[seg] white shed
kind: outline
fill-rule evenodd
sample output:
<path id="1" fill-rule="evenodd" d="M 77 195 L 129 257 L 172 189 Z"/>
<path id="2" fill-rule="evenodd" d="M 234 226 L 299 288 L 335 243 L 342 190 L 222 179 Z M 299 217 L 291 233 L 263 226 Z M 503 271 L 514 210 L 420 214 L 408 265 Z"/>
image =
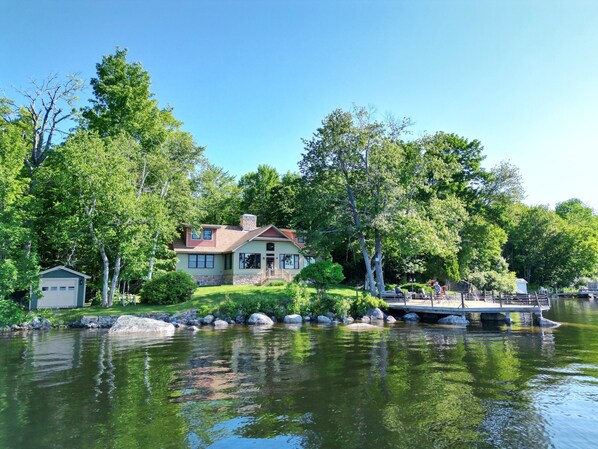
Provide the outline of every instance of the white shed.
<path id="1" fill-rule="evenodd" d="M 528 282 L 525 279 L 521 278 L 517 278 L 516 281 L 516 293 L 519 294 L 526 294 L 528 293 L 527 286 Z"/>

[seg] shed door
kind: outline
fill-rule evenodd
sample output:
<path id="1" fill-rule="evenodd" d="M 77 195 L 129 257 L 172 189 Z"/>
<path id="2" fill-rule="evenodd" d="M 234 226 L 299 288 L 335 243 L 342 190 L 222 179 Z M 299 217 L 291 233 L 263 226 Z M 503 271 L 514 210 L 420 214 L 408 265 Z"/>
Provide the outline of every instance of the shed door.
<path id="1" fill-rule="evenodd" d="M 40 287 L 42 296 L 38 301 L 38 308 L 54 308 L 77 307 L 78 279 L 74 278 L 60 279 L 42 278 Z"/>

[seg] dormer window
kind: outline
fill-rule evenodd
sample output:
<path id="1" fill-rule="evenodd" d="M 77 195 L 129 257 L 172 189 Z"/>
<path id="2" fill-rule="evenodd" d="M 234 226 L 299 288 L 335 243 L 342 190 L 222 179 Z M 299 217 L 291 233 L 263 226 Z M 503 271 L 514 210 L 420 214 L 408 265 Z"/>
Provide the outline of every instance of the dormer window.
<path id="1" fill-rule="evenodd" d="M 191 232 L 191 239 L 194 240 L 212 240 L 213 233 L 213 229 L 195 230 L 194 228 Z"/>
<path id="2" fill-rule="evenodd" d="M 301 244 L 305 243 L 305 239 L 304 236 L 298 236 L 297 238 L 297 242 Z"/>

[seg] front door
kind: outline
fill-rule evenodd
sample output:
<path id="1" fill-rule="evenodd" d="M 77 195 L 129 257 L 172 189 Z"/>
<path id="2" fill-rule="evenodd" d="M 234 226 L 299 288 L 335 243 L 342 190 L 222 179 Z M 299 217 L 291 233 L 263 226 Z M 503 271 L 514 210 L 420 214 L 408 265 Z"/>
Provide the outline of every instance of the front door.
<path id="1" fill-rule="evenodd" d="M 267 276 L 274 276 L 275 272 L 275 259 L 274 255 L 267 255 L 266 258 L 266 270 Z"/>

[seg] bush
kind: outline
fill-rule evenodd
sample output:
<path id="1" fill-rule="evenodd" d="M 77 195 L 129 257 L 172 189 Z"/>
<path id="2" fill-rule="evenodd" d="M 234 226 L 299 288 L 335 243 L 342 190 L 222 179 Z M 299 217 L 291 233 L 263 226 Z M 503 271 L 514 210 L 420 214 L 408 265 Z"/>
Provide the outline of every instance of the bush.
<path id="1" fill-rule="evenodd" d="M 341 265 L 325 260 L 320 260 L 303 268 L 297 276 L 295 280 L 302 280 L 311 284 L 315 287 L 317 294 L 319 300 L 323 300 L 327 290 L 332 285 L 340 283 L 344 278 Z"/>
<path id="2" fill-rule="evenodd" d="M 24 322 L 26 315 L 26 311 L 18 304 L 12 300 L 8 299 L 0 299 L 0 326 L 9 326 L 13 324 L 19 324 Z"/>
<path id="3" fill-rule="evenodd" d="M 235 319 L 238 315 L 246 319 L 253 313 L 263 313 L 269 316 L 274 316 L 278 319 L 282 319 L 286 315 L 287 303 L 276 298 L 272 298 L 268 296 L 253 295 L 240 299 L 233 300 L 226 294 L 225 299 L 220 305 L 215 313 L 219 318 L 228 318 Z"/>
<path id="4" fill-rule="evenodd" d="M 362 292 L 362 294 L 352 301 L 350 305 L 349 312 L 351 316 L 356 318 L 363 317 L 369 309 L 379 308 L 385 311 L 388 307 L 388 304 L 383 300 L 372 296 L 366 292 Z"/>
<path id="5" fill-rule="evenodd" d="M 140 292 L 141 301 L 148 304 L 160 305 L 181 303 L 189 300 L 196 289 L 196 284 L 192 277 L 187 273 L 180 271 L 175 271 L 158 275 L 145 283 Z"/>
<path id="6" fill-rule="evenodd" d="M 279 286 L 285 286 L 286 284 L 286 282 L 282 280 L 272 280 L 267 283 L 264 285 L 270 287 Z"/>
<path id="7" fill-rule="evenodd" d="M 308 315 L 312 310 L 312 299 L 311 295 L 308 291 L 306 283 L 301 282 L 293 282 L 288 284 L 285 290 L 285 294 L 289 299 L 287 306 L 287 312 L 290 314 L 298 314 L 302 316 Z"/>

